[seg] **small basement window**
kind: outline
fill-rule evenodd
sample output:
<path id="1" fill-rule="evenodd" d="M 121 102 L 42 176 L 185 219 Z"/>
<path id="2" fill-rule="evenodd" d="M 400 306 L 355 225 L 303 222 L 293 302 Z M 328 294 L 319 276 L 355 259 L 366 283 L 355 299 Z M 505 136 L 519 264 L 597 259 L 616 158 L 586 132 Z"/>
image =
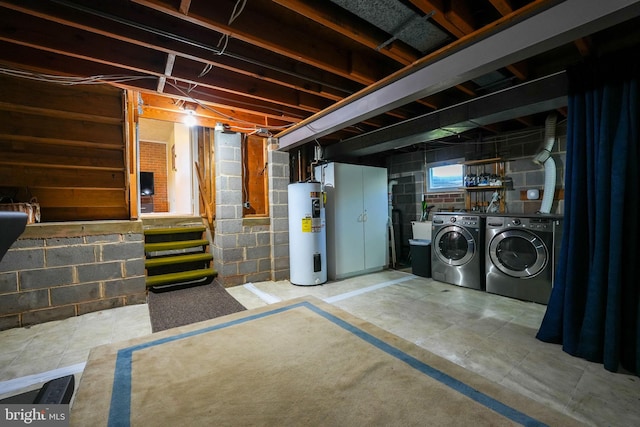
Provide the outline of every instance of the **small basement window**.
<path id="1" fill-rule="evenodd" d="M 464 158 L 460 158 L 436 163 L 427 164 L 427 172 L 426 176 L 427 182 L 427 193 L 453 191 L 458 190 L 463 187 L 464 177 L 464 166 L 460 163 L 464 161 Z"/>

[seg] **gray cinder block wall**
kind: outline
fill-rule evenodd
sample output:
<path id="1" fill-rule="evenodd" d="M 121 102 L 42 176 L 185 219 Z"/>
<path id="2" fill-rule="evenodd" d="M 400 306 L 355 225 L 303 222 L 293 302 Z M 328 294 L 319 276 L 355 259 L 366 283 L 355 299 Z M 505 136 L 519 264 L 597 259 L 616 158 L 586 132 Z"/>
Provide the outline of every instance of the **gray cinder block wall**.
<path id="1" fill-rule="evenodd" d="M 141 221 L 117 221 L 61 224 L 30 224 L 20 238 L 14 243 L 0 263 L 0 330 L 31 325 L 75 316 L 95 311 L 133 304 L 146 303 L 146 295 L 144 261 L 144 240 Z"/>
<path id="2" fill-rule="evenodd" d="M 261 218 L 243 218 L 242 197 L 242 173 L 241 140 L 240 134 L 215 131 L 216 202 L 216 220 L 213 247 L 214 266 L 218 273 L 216 280 L 223 286 L 228 287 L 256 281 L 288 279 L 288 220 L 286 192 L 289 179 L 288 162 L 288 154 L 269 150 L 268 155 L 269 190 L 269 217 Z"/>
<path id="3" fill-rule="evenodd" d="M 394 230 L 397 242 L 401 237 L 404 254 L 409 248 L 408 239 L 412 238 L 411 221 L 420 219 L 422 196 L 424 194 L 425 164 L 459 158 L 470 160 L 482 158 L 499 157 L 505 160 L 505 173 L 507 180 L 507 188 L 505 198 L 506 212 L 515 214 L 522 213 L 534 213 L 540 209 L 542 198 L 535 200 L 522 200 L 524 192 L 529 189 L 544 189 L 544 168 L 536 164 L 532 160 L 544 144 L 544 126 L 537 129 L 510 133 L 484 139 L 481 144 L 467 143 L 431 150 L 418 149 L 389 157 L 387 161 L 389 180 L 397 180 L 398 184 L 393 187 L 392 193 L 394 213 Z M 556 130 L 556 140 L 552 152 L 552 156 L 556 164 L 556 191 L 564 190 L 564 177 L 566 158 L 566 123 L 560 116 Z M 464 191 L 458 192 L 436 193 L 426 195 L 427 204 L 435 206 L 431 212 L 458 210 L 465 210 Z M 564 200 L 560 199 L 553 202 L 552 213 L 564 214 Z"/>
<path id="4" fill-rule="evenodd" d="M 288 185 L 290 181 L 289 156 L 288 153 L 275 150 L 276 144 L 268 146 L 269 195 L 271 246 L 271 280 L 278 281 L 288 279 L 290 275 L 289 258 L 289 237 L 288 214 Z"/>
<path id="5" fill-rule="evenodd" d="M 534 157 L 544 144 L 544 128 L 521 135 L 513 135 L 501 143 L 502 156 L 506 159 L 506 175 L 510 180 L 506 196 L 506 210 L 510 213 L 535 213 L 541 208 L 542 196 L 537 200 L 522 200 L 523 193 L 530 189 L 543 190 L 545 177 L 544 167 L 533 162 Z M 556 127 L 556 141 L 552 150 L 551 155 L 554 160 L 556 168 L 556 191 L 564 190 L 564 180 L 566 160 L 566 122 L 562 121 Z M 551 213 L 558 214 L 564 214 L 564 200 L 559 198 L 560 194 L 556 192 L 556 199 L 552 205 Z"/>
<path id="6" fill-rule="evenodd" d="M 425 164 L 465 157 L 465 146 L 447 148 L 446 149 L 432 150 L 418 150 L 400 154 L 390 157 L 387 162 L 387 166 L 389 174 L 389 181 L 395 180 L 399 183 L 392 188 L 392 202 L 393 210 L 392 215 L 398 259 L 406 258 L 409 253 L 409 244 L 408 240 L 412 238 L 412 229 L 411 222 L 420 220 L 422 213 L 422 198 L 426 191 L 425 174 Z M 464 195 L 460 193 L 444 193 L 426 194 L 426 201 L 429 206 L 433 205 L 432 213 L 442 210 L 456 210 L 464 208 Z"/>

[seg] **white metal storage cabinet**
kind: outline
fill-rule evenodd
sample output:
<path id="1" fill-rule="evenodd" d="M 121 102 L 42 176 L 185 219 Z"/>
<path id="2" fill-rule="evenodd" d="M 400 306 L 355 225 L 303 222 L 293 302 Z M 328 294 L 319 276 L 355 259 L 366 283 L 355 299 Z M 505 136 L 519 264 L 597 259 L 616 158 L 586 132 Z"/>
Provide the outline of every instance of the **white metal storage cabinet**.
<path id="1" fill-rule="evenodd" d="M 334 162 L 316 167 L 316 180 L 320 181 L 327 196 L 326 206 L 327 270 L 328 278 L 334 280 L 380 270 L 386 268 L 388 207 L 387 192 L 387 170 L 383 168 L 355 165 Z"/>

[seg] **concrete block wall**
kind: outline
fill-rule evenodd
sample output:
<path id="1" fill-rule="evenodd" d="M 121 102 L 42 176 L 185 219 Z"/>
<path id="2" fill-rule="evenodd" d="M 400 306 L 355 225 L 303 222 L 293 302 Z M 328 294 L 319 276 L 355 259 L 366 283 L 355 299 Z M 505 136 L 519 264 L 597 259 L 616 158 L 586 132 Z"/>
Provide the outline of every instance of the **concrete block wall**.
<path id="1" fill-rule="evenodd" d="M 411 221 L 419 220 L 421 215 L 421 197 L 424 187 L 424 151 L 419 151 L 394 156 L 387 166 L 389 181 L 395 180 L 399 183 L 391 188 L 392 212 L 392 217 L 396 247 L 396 259 L 401 262 L 409 258 L 409 241 L 412 237 Z"/>
<path id="2" fill-rule="evenodd" d="M 418 150 L 393 156 L 387 159 L 387 167 L 389 175 L 389 181 L 396 179 L 399 183 L 392 188 L 393 220 L 397 254 L 399 261 L 407 257 L 410 249 L 408 240 L 412 238 L 412 230 L 411 221 L 421 220 L 422 212 L 422 198 L 425 191 L 425 164 L 448 160 L 452 158 L 465 157 L 465 146 L 436 150 Z M 464 208 L 464 195 L 462 191 L 457 193 L 442 193 L 426 194 L 426 204 L 435 206 L 430 212 L 457 210 Z"/>
<path id="3" fill-rule="evenodd" d="M 146 295 L 144 261 L 144 239 L 140 222 L 113 222 L 96 222 L 70 225 L 42 224 L 29 225 L 21 237 L 14 243 L 0 263 L 0 330 L 26 326 L 75 316 L 95 311 L 133 304 L 146 303 Z"/>
<path id="4" fill-rule="evenodd" d="M 288 215 L 288 185 L 290 181 L 289 154 L 285 152 L 277 151 L 273 145 L 268 151 L 269 183 L 270 230 L 271 238 L 271 280 L 277 281 L 288 279 L 290 274 L 289 263 L 289 238 Z"/>
<path id="5" fill-rule="evenodd" d="M 243 218 L 241 135 L 216 131 L 215 137 L 216 197 L 216 220 L 213 247 L 214 267 L 218 273 L 216 280 L 223 286 L 228 287 L 258 281 L 288 279 L 288 233 L 286 194 L 286 186 L 288 182 L 288 154 L 270 150 L 268 155 L 269 191 L 269 217 L 259 217 Z"/>
<path id="6" fill-rule="evenodd" d="M 544 167 L 533 162 L 534 157 L 544 144 L 544 128 L 522 135 L 515 135 L 511 138 L 508 138 L 500 144 L 502 157 L 509 160 L 506 163 L 506 175 L 509 179 L 506 197 L 506 211 L 513 213 L 536 213 L 541 207 L 542 197 L 537 200 L 521 200 L 521 193 L 529 189 L 543 190 L 545 177 Z M 556 168 L 556 190 L 563 190 L 566 159 L 566 121 L 556 126 L 556 140 L 551 155 L 554 160 Z M 552 206 L 551 213 L 558 214 L 564 214 L 564 199 L 554 200 Z"/>
<path id="7" fill-rule="evenodd" d="M 521 192 L 534 188 L 542 191 L 544 183 L 544 167 L 535 164 L 532 160 L 544 143 L 544 128 L 500 135 L 483 140 L 481 144 L 464 144 L 433 150 L 418 150 L 395 155 L 387 158 L 387 166 L 389 173 L 389 180 L 397 180 L 399 184 L 393 187 L 394 229 L 396 241 L 403 240 L 402 252 L 405 256 L 409 246 L 407 241 L 412 237 L 411 222 L 420 218 L 422 212 L 421 208 L 422 196 L 424 192 L 425 164 L 459 158 L 464 158 L 468 160 L 498 156 L 505 160 L 505 174 L 507 178 L 507 189 L 505 197 L 506 211 L 512 213 L 534 213 L 540 209 L 542 199 L 530 201 L 521 199 Z M 556 129 L 556 142 L 552 151 L 552 156 L 556 164 L 556 190 L 564 190 L 564 172 L 566 160 L 566 123 L 560 122 Z M 465 208 L 464 190 L 459 192 L 435 193 L 425 195 L 427 204 L 436 206 L 430 212 L 461 210 Z M 564 200 L 556 200 L 552 207 L 552 213 L 564 214 Z"/>

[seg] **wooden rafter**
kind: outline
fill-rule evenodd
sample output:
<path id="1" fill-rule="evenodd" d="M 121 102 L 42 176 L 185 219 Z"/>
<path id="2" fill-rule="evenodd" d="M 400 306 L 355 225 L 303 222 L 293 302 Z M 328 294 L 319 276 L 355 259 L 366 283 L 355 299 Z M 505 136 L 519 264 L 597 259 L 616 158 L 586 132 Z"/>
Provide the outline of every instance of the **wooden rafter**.
<path id="1" fill-rule="evenodd" d="M 460 38 L 472 34 L 476 31 L 479 30 L 474 22 L 473 17 L 468 8 L 468 2 L 460 0 L 451 0 L 447 3 L 442 0 L 409 0 L 416 6 L 426 13 L 435 11 L 433 18 L 435 21 L 454 36 Z M 499 12 L 503 17 L 514 12 L 509 0 L 489 0 Z M 510 65 L 506 67 L 512 74 L 522 81 L 526 80 L 527 75 L 526 66 L 524 63 Z M 448 9 L 444 4 L 449 3 Z"/>
<path id="2" fill-rule="evenodd" d="M 214 110 L 202 115 L 202 120 L 221 121 L 238 130 L 254 127 L 271 127 L 271 133 L 300 123 L 302 127 L 312 115 L 330 115 L 333 108 L 366 90 L 389 84 L 408 67 L 422 67 L 426 62 L 439 61 L 459 49 L 463 49 L 561 2 L 554 0 L 409 0 L 418 15 L 429 16 L 429 22 L 450 36 L 449 40 L 435 51 L 424 54 L 379 28 L 363 13 L 347 13 L 335 2 L 320 0 L 251 0 L 233 20 L 229 20 L 238 0 L 146 0 L 106 1 L 77 0 L 29 2 L 21 0 L 0 0 L 0 67 L 75 78 L 99 76 L 123 76 L 128 79 L 111 83 L 146 95 L 162 93 L 165 100 L 198 102 Z M 484 75 L 470 80 L 456 80 L 454 86 L 419 92 L 397 105 L 389 105 L 390 110 L 372 108 L 371 114 L 319 138 L 324 146 L 350 136 L 372 131 L 477 97 L 479 81 Z M 519 62 L 507 65 L 509 82 L 522 81 L 551 72 L 576 59 L 637 43 L 637 18 L 622 28 L 597 29 L 560 50 L 534 54 Z M 179 120 L 181 112 L 151 102 L 142 107 L 143 114 Z M 532 116 L 521 123 L 536 124 L 540 117 Z M 229 36 L 228 43 L 219 43 L 223 34 Z M 513 129 L 513 123 L 505 123 L 503 129 Z"/>
<path id="3" fill-rule="evenodd" d="M 191 5 L 191 0 L 181 0 L 180 3 L 178 10 L 179 10 L 181 14 L 188 15 L 189 9 Z"/>
<path id="4" fill-rule="evenodd" d="M 510 0 L 489 0 L 490 2 L 502 16 L 506 16 L 514 11 Z"/>

